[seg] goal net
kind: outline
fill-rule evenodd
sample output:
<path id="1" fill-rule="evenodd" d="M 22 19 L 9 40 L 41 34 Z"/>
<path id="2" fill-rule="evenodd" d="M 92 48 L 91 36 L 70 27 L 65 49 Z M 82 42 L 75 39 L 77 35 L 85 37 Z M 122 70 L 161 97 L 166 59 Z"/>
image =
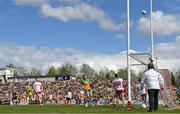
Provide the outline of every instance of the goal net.
<path id="1" fill-rule="evenodd" d="M 132 58 L 139 63 L 135 64 L 131 64 L 134 65 L 145 65 L 149 64 L 149 63 L 151 59 L 151 54 L 147 53 L 131 53 L 130 56 Z"/>

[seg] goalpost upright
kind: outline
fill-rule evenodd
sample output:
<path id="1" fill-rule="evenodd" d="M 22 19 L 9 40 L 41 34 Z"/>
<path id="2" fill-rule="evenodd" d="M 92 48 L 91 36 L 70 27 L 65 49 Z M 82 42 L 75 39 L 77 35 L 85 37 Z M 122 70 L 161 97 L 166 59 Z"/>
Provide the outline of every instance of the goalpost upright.
<path id="1" fill-rule="evenodd" d="M 131 72 L 130 63 L 131 65 L 130 56 L 130 16 L 129 12 L 130 14 L 129 9 L 129 0 L 127 0 L 126 6 L 127 4 L 126 9 L 127 7 L 127 13 L 126 17 L 127 15 L 126 19 L 128 20 L 126 22 L 127 26 L 126 24 L 127 30 L 127 62 L 128 76 L 128 108 L 131 108 L 131 74 L 130 76 Z"/>
<path id="2" fill-rule="evenodd" d="M 131 108 L 132 104 L 131 93 L 131 61 L 130 57 L 134 58 L 136 61 L 140 62 L 140 63 L 145 65 L 146 64 L 142 61 L 136 56 L 134 55 L 149 55 L 149 53 L 146 53 L 142 54 L 144 53 L 136 54 L 132 55 L 130 52 L 131 49 L 130 44 L 130 10 L 129 5 L 130 7 L 130 3 L 129 1 L 131 0 L 126 0 L 126 27 L 127 31 L 126 29 L 127 35 L 127 68 L 128 74 L 127 72 L 128 76 L 128 108 Z M 153 27 L 152 12 L 152 4 L 153 6 L 152 0 L 150 0 L 150 31 L 151 47 L 151 53 L 150 55 L 152 60 L 154 59 L 153 38 Z M 149 57 L 148 60 L 150 59 Z"/>

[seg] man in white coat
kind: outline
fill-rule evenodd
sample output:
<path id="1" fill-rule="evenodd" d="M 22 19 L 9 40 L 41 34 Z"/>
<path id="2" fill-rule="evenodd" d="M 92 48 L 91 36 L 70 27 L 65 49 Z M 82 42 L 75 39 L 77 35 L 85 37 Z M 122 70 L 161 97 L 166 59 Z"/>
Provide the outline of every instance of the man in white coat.
<path id="1" fill-rule="evenodd" d="M 148 70 L 144 73 L 141 81 L 141 85 L 146 84 L 147 86 L 149 98 L 149 112 L 154 112 L 158 110 L 158 97 L 160 89 L 162 89 L 163 91 L 164 85 L 164 81 L 162 76 L 159 72 L 155 70 L 153 63 L 152 62 L 148 64 Z"/>

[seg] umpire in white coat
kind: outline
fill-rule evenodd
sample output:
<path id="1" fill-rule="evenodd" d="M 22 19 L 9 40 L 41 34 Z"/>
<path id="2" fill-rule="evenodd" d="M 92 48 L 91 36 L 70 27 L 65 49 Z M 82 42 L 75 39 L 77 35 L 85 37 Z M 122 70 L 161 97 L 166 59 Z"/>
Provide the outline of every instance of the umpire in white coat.
<path id="1" fill-rule="evenodd" d="M 154 112 L 158 110 L 158 98 L 160 89 L 162 89 L 163 91 L 164 85 L 164 81 L 162 76 L 159 72 L 155 70 L 153 63 L 152 62 L 148 64 L 148 69 L 143 75 L 141 82 L 142 86 L 144 84 L 146 84 L 148 90 L 149 100 L 149 112 Z"/>

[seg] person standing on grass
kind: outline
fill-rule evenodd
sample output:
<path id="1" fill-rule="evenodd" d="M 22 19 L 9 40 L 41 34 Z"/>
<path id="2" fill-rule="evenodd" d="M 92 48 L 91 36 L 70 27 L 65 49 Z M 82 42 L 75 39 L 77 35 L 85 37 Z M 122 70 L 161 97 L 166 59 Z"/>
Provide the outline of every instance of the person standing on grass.
<path id="1" fill-rule="evenodd" d="M 73 96 L 73 95 L 70 89 L 69 90 L 67 93 L 66 98 L 66 102 L 67 104 L 71 104 L 71 100 Z"/>
<path id="2" fill-rule="evenodd" d="M 91 99 L 93 95 L 92 90 L 93 92 L 92 87 L 92 82 L 88 79 L 87 78 L 84 74 L 83 76 L 82 85 L 83 85 L 83 89 L 84 89 L 86 94 L 86 98 L 85 103 L 86 101 L 85 106 L 87 107 L 89 102 L 91 102 Z"/>
<path id="3" fill-rule="evenodd" d="M 148 103 L 148 95 L 147 88 L 145 84 L 141 85 L 140 86 L 140 93 L 142 101 L 142 104 L 145 104 L 147 107 Z"/>
<path id="4" fill-rule="evenodd" d="M 125 96 L 124 98 L 125 93 L 123 85 L 123 79 L 119 77 L 119 75 L 118 74 L 114 74 L 115 78 L 113 81 L 113 83 L 115 90 L 116 93 L 115 93 L 118 97 L 118 102 L 120 98 L 121 99 L 122 99 L 123 106 L 125 107 Z"/>
<path id="5" fill-rule="evenodd" d="M 144 73 L 142 78 L 141 81 L 141 83 L 142 87 L 145 83 L 147 86 L 149 98 L 149 112 L 154 112 L 158 110 L 158 97 L 160 89 L 163 90 L 164 86 L 164 81 L 162 75 L 157 71 L 156 71 L 152 62 L 152 60 L 148 65 L 148 70 Z"/>
<path id="6" fill-rule="evenodd" d="M 18 103 L 18 94 L 16 89 L 15 89 L 12 94 L 12 101 L 13 105 L 17 105 Z"/>
<path id="7" fill-rule="evenodd" d="M 39 81 L 36 77 L 35 81 L 36 80 L 33 84 L 33 88 L 35 92 L 37 99 L 40 105 L 43 105 L 43 93 L 44 95 L 43 90 L 43 86 L 41 82 L 42 81 Z"/>

